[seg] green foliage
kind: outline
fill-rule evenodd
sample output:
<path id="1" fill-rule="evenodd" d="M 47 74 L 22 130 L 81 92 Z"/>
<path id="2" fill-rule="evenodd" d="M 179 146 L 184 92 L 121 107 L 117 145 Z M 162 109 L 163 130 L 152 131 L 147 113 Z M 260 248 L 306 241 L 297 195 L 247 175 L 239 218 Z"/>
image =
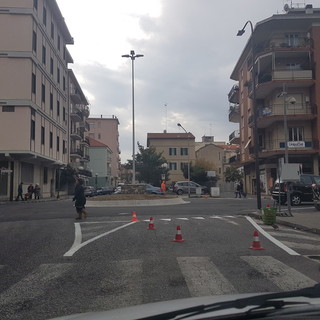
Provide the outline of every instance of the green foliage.
<path id="1" fill-rule="evenodd" d="M 243 172 L 238 170 L 237 168 L 230 166 L 231 167 L 227 167 L 225 173 L 225 178 L 226 182 L 232 182 L 241 180 L 243 177 Z"/>
<path id="2" fill-rule="evenodd" d="M 216 182 L 218 178 L 218 177 L 211 178 L 207 177 L 207 171 L 214 171 L 215 169 L 214 165 L 211 163 L 207 161 L 203 160 L 197 160 L 195 164 L 190 166 L 190 180 L 195 182 L 201 185 L 205 185 L 210 186 Z M 183 167 L 183 174 L 186 179 L 188 178 L 188 166 Z"/>
<path id="3" fill-rule="evenodd" d="M 167 161 L 162 155 L 162 153 L 157 153 L 155 148 L 151 146 L 152 147 L 145 148 L 140 144 L 138 143 L 139 154 L 138 152 L 135 159 L 136 161 L 135 165 L 136 167 L 136 178 L 141 182 L 149 183 L 156 186 L 160 186 L 162 175 L 163 173 L 168 181 L 168 173 L 169 169 L 163 166 Z M 127 168 L 132 168 L 132 161 L 128 161 L 126 165 Z"/>

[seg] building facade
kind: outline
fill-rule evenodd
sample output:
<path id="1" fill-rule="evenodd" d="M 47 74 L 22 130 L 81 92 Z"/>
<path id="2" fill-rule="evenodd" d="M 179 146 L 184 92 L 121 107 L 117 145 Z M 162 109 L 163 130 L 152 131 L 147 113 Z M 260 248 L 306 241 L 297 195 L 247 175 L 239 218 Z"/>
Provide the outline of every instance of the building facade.
<path id="1" fill-rule="evenodd" d="M 58 190 L 57 179 L 61 167 L 67 165 L 69 160 L 68 146 L 69 142 L 69 124 L 68 63 L 73 61 L 65 45 L 73 44 L 73 39 L 70 34 L 55 0 L 48 1 L 40 0 L 1 0 L 0 5 L 0 63 L 2 76 L 0 80 L 0 166 L 1 170 L 0 181 L 0 199 L 13 199 L 17 194 L 17 185 L 22 181 L 26 190 L 28 184 L 38 183 L 41 188 L 41 196 L 46 197 L 54 196 Z"/>
<path id="2" fill-rule="evenodd" d="M 110 117 L 103 117 L 102 115 L 99 117 L 91 117 L 88 119 L 89 127 L 89 131 L 87 134 L 87 136 L 100 142 L 106 145 L 110 148 L 111 152 L 111 176 L 108 185 L 115 187 L 120 179 L 120 158 L 119 135 L 119 129 L 118 131 L 119 122 L 118 118 L 114 115 Z"/>
<path id="3" fill-rule="evenodd" d="M 166 159 L 169 171 L 169 182 L 187 180 L 183 175 L 183 170 L 188 167 L 188 163 L 194 164 L 196 159 L 195 152 L 195 138 L 193 134 L 189 133 L 168 133 L 166 132 L 162 133 L 147 133 L 147 147 L 153 146 L 158 154 L 162 152 L 162 156 Z"/>
<path id="4" fill-rule="evenodd" d="M 228 94 L 230 104 L 229 115 L 229 121 L 239 123 L 240 143 L 240 161 L 244 168 L 246 188 L 250 193 L 255 193 L 256 185 L 254 148 L 258 143 L 259 168 L 262 193 L 268 193 L 277 177 L 279 159 L 283 158 L 287 148 L 289 163 L 300 163 L 304 173 L 319 174 L 319 161 L 320 119 L 318 110 L 320 103 L 320 10 L 308 5 L 304 8 L 286 7 L 286 13 L 274 15 L 256 24 L 250 37 L 231 75 L 231 79 L 237 81 Z M 256 139 L 253 131 L 255 115 L 257 120 L 257 132 Z M 255 105 L 252 103 L 255 96 Z"/>

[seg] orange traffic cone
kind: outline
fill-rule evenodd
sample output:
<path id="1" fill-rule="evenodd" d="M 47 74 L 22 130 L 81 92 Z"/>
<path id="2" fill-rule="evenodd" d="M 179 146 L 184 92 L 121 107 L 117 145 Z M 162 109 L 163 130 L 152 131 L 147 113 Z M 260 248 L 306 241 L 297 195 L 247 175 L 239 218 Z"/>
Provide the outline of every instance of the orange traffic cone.
<path id="1" fill-rule="evenodd" d="M 261 247 L 259 239 L 259 235 L 257 231 L 255 231 L 253 235 L 254 238 L 253 239 L 252 246 L 248 249 L 257 250 L 263 250 L 266 248 Z"/>
<path id="2" fill-rule="evenodd" d="M 132 217 L 131 222 L 138 222 L 139 220 L 137 218 L 136 213 L 134 210 L 132 213 Z"/>
<path id="3" fill-rule="evenodd" d="M 155 228 L 153 221 L 153 217 L 150 217 L 150 220 L 149 225 L 147 229 L 152 230 L 156 229 Z"/>
<path id="4" fill-rule="evenodd" d="M 176 238 L 171 241 L 178 242 L 182 242 L 186 241 L 182 238 L 181 230 L 180 226 L 177 226 L 177 232 L 175 237 Z"/>

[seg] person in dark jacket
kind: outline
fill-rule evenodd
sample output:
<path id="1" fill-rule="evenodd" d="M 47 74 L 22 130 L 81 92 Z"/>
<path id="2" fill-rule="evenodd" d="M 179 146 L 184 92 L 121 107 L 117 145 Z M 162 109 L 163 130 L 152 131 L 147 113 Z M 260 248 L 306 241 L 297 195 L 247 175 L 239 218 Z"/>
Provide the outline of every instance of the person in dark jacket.
<path id="1" fill-rule="evenodd" d="M 85 210 L 86 198 L 84 193 L 83 180 L 79 178 L 76 180 L 75 193 L 73 199 L 75 202 L 76 211 L 78 215 L 79 216 L 75 218 L 78 220 L 82 219 L 82 216 L 83 214 L 86 219 L 87 215 L 87 211 Z"/>
<path id="2" fill-rule="evenodd" d="M 23 195 L 23 182 L 21 182 L 18 187 L 18 194 L 16 198 L 16 201 L 20 200 L 18 199 L 21 198 L 21 200 L 24 200 Z"/>

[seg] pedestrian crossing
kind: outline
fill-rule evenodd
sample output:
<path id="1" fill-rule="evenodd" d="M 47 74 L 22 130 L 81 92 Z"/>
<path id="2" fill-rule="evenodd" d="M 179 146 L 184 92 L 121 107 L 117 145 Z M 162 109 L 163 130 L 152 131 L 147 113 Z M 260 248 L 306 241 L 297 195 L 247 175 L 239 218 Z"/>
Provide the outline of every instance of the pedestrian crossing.
<path id="1" fill-rule="evenodd" d="M 79 306 L 81 312 L 117 308 L 159 301 L 183 298 L 255 292 L 258 286 L 261 292 L 273 291 L 278 292 L 297 289 L 315 285 L 320 279 L 312 279 L 301 271 L 294 268 L 273 257 L 266 255 L 241 255 L 233 265 L 221 265 L 221 257 L 193 256 L 161 257 L 146 259 L 139 259 L 135 258 L 117 261 L 111 261 L 104 265 L 95 262 L 42 264 L 7 289 L 0 292 L 0 309 L 4 311 L 0 319 L 35 319 L 50 318 L 42 316 L 42 312 L 51 312 L 55 305 L 59 305 L 59 309 L 53 311 L 59 315 L 68 314 Z M 33 317 L 29 310 L 25 310 L 20 306 L 27 304 L 38 317 Z M 50 302 L 51 303 L 37 303 L 42 300 Z M 238 270 L 235 277 L 233 269 Z M 241 268 L 236 269 L 239 264 Z"/>

